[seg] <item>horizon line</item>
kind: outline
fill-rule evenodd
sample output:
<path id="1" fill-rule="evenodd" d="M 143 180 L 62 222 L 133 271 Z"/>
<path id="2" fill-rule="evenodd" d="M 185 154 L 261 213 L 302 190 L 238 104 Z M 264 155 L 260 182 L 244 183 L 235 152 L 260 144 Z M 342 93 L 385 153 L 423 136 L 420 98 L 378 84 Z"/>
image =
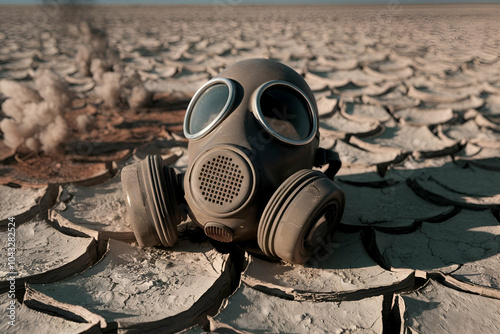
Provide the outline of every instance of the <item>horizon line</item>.
<path id="1" fill-rule="evenodd" d="M 139 2 L 135 3 L 58 3 L 59 6 L 141 6 L 145 5 L 152 6 L 213 6 L 213 3 L 169 3 L 147 2 Z M 384 6 L 388 3 L 326 3 L 322 2 L 292 3 L 274 3 L 265 2 L 261 3 L 244 3 L 231 5 L 232 7 L 245 6 L 305 6 L 309 5 L 336 6 L 380 6 L 380 5 Z M 450 3 L 446 2 L 442 3 L 430 2 L 417 2 L 413 3 L 400 3 L 396 5 L 401 6 L 429 5 L 430 6 L 443 5 L 447 6 L 452 5 L 500 5 L 500 2 L 456 2 Z M 0 2 L 0 6 L 38 6 L 51 5 L 48 3 L 6 3 Z"/>

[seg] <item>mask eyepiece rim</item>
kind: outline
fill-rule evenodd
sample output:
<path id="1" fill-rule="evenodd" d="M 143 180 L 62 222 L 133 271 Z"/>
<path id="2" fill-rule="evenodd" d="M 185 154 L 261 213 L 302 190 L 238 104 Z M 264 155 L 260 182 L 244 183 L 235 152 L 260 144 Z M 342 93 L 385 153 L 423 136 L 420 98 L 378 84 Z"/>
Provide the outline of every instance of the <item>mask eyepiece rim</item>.
<path id="1" fill-rule="evenodd" d="M 213 78 L 206 83 L 201 87 L 200 87 L 191 100 L 186 111 L 183 126 L 183 131 L 186 138 L 190 140 L 202 138 L 206 135 L 218 125 L 219 125 L 226 116 L 231 109 L 233 105 L 235 98 L 235 85 L 230 79 L 224 78 Z M 215 119 L 212 121 L 201 130 L 195 133 L 191 133 L 189 129 L 191 118 L 194 108 L 199 98 L 205 93 L 207 89 L 216 84 L 222 84 L 226 85 L 228 89 L 228 97 L 226 102 L 222 109 L 218 113 Z"/>
<path id="2" fill-rule="evenodd" d="M 295 145 L 304 145 L 310 143 L 315 137 L 318 130 L 318 113 L 309 97 L 297 86 L 289 82 L 281 80 L 273 80 L 265 83 L 258 87 L 254 93 L 252 99 L 252 104 L 253 114 L 262 126 L 272 135 L 281 141 L 288 144 Z M 289 89 L 291 89 L 300 95 L 307 103 L 311 127 L 310 132 L 306 138 L 298 140 L 285 137 L 279 133 L 265 120 L 263 112 L 260 106 L 261 97 L 266 90 L 273 86 L 284 86 Z"/>

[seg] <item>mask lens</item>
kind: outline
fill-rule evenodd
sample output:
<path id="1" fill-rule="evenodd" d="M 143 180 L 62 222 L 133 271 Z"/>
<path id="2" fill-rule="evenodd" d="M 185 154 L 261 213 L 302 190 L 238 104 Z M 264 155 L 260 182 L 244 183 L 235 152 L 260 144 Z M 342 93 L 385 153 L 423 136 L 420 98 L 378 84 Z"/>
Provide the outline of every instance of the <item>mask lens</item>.
<path id="1" fill-rule="evenodd" d="M 192 139 L 200 137 L 205 134 L 220 121 L 231 106 L 233 99 L 233 89 L 232 84 L 229 80 L 219 79 L 215 79 L 200 89 L 195 95 L 187 111 L 184 127 L 184 131 L 187 138 Z"/>
<path id="2" fill-rule="evenodd" d="M 253 103 L 255 116 L 269 132 L 279 139 L 287 143 L 297 145 L 305 144 L 314 138 L 317 129 L 316 112 L 310 102 L 306 95 L 295 86 L 289 83 L 280 81 L 272 81 L 263 85 L 256 91 Z"/>
<path id="3" fill-rule="evenodd" d="M 279 134 L 289 139 L 300 141 L 306 139 L 309 135 L 311 131 L 311 125 L 310 114 L 307 102 L 295 91 L 290 88 L 282 86 L 272 86 L 262 93 L 260 101 L 260 107 L 265 120 L 271 128 Z"/>

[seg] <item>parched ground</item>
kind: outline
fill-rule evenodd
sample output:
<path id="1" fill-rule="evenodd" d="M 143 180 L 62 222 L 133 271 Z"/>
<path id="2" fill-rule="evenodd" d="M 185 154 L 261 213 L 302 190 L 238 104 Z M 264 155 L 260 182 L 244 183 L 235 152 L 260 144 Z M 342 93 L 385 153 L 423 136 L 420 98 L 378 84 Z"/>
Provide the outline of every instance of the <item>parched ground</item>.
<path id="1" fill-rule="evenodd" d="M 67 134 L 50 154 L 29 151 L 36 138 L 60 138 L 57 126 L 20 134 L 26 141 L 15 150 L 3 141 L 10 135 L 2 132 L 0 143 L 0 332 L 5 333 L 149 332 L 290 333 L 500 333 L 500 5 L 420 6 L 236 6 L 223 1 L 207 6 L 96 6 L 70 7 L 49 3 L 46 7 L 0 6 L 0 121 L 12 117 L 12 100 L 25 107 L 27 96 L 24 89 L 6 90 L 12 81 L 33 89 L 36 101 L 48 99 L 35 79 L 43 68 L 55 72 L 71 100 L 60 112 Z M 344 165 L 334 180 L 346 193 L 346 208 L 339 231 L 324 243 L 324 250 L 303 266 L 268 261 L 233 246 L 220 253 L 188 220 L 179 226 L 180 242 L 173 248 L 139 248 L 127 222 L 120 180 L 120 169 L 153 153 L 162 155 L 167 163 L 183 172 L 187 166 L 187 141 L 182 135 L 182 122 L 189 100 L 201 85 L 229 65 L 246 58 L 272 58 L 285 63 L 303 75 L 316 95 L 320 116 L 321 147 L 339 152 Z M 13 275 L 8 261 L 9 221 L 16 221 L 15 284 L 8 281 Z M 8 309 L 15 289 L 16 327 L 9 326 Z M 26 130 L 28 118 L 16 124 Z M 118 81 L 103 73 L 113 70 Z"/>

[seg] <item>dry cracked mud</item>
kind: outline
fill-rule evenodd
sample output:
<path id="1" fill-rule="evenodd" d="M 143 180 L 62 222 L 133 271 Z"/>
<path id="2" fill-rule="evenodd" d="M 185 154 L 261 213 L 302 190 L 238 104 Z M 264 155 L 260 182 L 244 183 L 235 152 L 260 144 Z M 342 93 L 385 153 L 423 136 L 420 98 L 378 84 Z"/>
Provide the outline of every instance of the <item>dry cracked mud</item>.
<path id="1" fill-rule="evenodd" d="M 0 6 L 0 237 L 3 262 L 0 266 L 0 332 L 5 333 L 141 333 L 145 332 L 220 333 L 276 332 L 395 333 L 498 333 L 500 329 L 500 277 L 497 269 L 500 259 L 500 43 L 499 5 L 297 6 L 243 6 L 222 4 L 210 6 L 22 6 Z M 213 244 L 188 220 L 179 225 L 180 242 L 173 248 L 139 248 L 127 222 L 120 180 L 120 169 L 151 154 L 160 154 L 169 166 L 185 172 L 189 162 L 182 126 L 185 111 L 194 92 L 223 68 L 247 58 L 272 58 L 293 67 L 309 83 L 318 101 L 321 147 L 337 151 L 344 164 L 334 181 L 346 192 L 347 206 L 338 232 L 323 242 L 322 247 L 303 267 L 269 259 L 245 246 Z M 16 273 L 8 266 L 9 240 L 15 221 Z M 41 86 L 39 77 L 46 69 L 54 72 L 59 81 Z M 16 327 L 10 326 L 6 310 L 13 302 L 16 310 Z M 49 103 L 61 105 L 52 116 L 39 112 Z"/>

